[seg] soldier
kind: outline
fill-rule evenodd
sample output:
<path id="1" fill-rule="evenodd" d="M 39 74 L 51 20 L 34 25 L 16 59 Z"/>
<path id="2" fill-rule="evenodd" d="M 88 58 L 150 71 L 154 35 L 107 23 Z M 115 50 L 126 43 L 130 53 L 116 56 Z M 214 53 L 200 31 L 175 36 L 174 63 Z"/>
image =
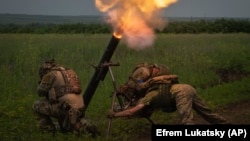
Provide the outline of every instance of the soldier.
<path id="1" fill-rule="evenodd" d="M 32 108 L 35 115 L 38 125 L 43 131 L 56 133 L 57 128 L 55 123 L 60 126 L 58 128 L 63 132 L 72 132 L 78 134 L 85 131 L 89 133 L 93 136 L 99 135 L 99 132 L 95 126 L 91 124 L 85 119 L 84 120 L 85 107 L 83 98 L 81 94 L 82 93 L 82 89 L 80 81 L 77 75 L 74 70 L 61 66 L 56 64 L 54 59 L 51 59 L 44 62 L 40 68 L 39 71 L 40 80 L 38 85 L 37 90 L 39 96 L 44 98 L 37 101 L 33 104 Z M 54 120 L 52 119 L 56 119 L 56 122 Z"/>
<path id="2" fill-rule="evenodd" d="M 110 110 L 108 116 L 110 118 L 119 117 L 123 117 L 135 115 L 150 117 L 154 109 L 161 109 L 166 112 L 172 112 L 177 111 L 180 117 L 180 123 L 184 125 L 191 125 L 195 124 L 193 118 L 193 114 L 192 110 L 194 110 L 199 114 L 207 121 L 211 124 L 228 124 L 227 120 L 211 110 L 202 99 L 198 96 L 196 91 L 191 85 L 187 84 L 180 84 L 178 81 L 178 76 L 170 73 L 168 67 L 163 65 L 151 64 L 145 63 L 141 63 L 136 66 L 128 80 L 125 84 L 120 87 L 120 94 L 124 95 L 129 98 L 132 104 L 134 100 L 135 102 L 128 108 L 120 111 L 116 111 Z"/>

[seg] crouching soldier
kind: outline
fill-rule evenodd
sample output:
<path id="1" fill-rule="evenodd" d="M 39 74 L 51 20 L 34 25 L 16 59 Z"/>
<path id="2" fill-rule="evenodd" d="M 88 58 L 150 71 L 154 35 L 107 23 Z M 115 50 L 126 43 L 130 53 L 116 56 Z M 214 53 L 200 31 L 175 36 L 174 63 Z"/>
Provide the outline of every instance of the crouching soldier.
<path id="1" fill-rule="evenodd" d="M 120 93 L 124 95 L 128 100 L 130 105 L 127 105 L 128 108 L 121 111 L 116 111 L 110 110 L 108 116 L 109 118 L 118 117 L 122 117 L 138 115 L 141 116 L 146 116 L 150 117 L 152 113 L 155 109 L 161 109 L 165 112 L 173 112 L 177 111 L 179 115 L 180 119 L 180 124 L 186 125 L 190 125 L 195 124 L 193 117 L 193 110 L 195 111 L 211 124 L 229 124 L 228 121 L 218 114 L 212 111 L 202 98 L 200 98 L 196 91 L 191 85 L 187 84 L 183 84 L 179 83 L 177 75 L 171 74 L 167 66 L 163 65 L 151 64 L 145 63 L 141 63 L 136 66 L 133 70 L 128 80 L 125 84 L 120 87 Z"/>
<path id="2" fill-rule="evenodd" d="M 57 127 L 63 132 L 70 132 L 78 134 L 78 135 L 83 132 L 87 132 L 93 136 L 99 135 L 99 132 L 96 127 L 84 118 L 85 108 L 84 101 L 82 95 L 82 89 L 80 81 L 77 75 L 74 70 L 58 65 L 55 62 L 53 58 L 44 62 L 40 68 L 39 71 L 40 80 L 38 85 L 37 90 L 39 96 L 44 98 L 37 101 L 33 104 L 32 108 L 35 115 L 38 125 L 42 130 L 42 131 L 55 133 L 57 131 Z"/>

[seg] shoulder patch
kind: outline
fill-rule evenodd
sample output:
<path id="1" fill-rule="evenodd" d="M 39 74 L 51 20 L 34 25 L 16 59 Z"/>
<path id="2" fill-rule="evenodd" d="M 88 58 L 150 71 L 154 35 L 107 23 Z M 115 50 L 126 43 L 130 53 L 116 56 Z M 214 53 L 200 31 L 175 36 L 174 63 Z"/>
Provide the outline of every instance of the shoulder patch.
<path id="1" fill-rule="evenodd" d="M 55 77 L 51 74 L 48 74 L 44 76 L 42 80 L 42 83 L 52 83 L 54 78 Z"/>

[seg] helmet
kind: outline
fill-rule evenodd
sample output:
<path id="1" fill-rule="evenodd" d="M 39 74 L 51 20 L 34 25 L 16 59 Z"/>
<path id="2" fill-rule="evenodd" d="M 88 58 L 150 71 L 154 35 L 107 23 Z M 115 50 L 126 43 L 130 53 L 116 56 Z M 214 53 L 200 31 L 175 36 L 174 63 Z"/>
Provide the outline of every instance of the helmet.
<path id="1" fill-rule="evenodd" d="M 144 67 L 140 67 L 136 69 L 133 73 L 131 77 L 137 82 L 143 82 L 149 78 L 150 76 L 150 72 L 148 68 Z"/>
<path id="2" fill-rule="evenodd" d="M 50 69 L 56 65 L 55 62 L 55 60 L 53 59 L 49 59 L 47 60 L 40 66 L 39 70 L 38 74 L 39 72 L 39 76 L 41 80 L 42 78 L 42 77 L 50 71 Z"/>
<path id="3" fill-rule="evenodd" d="M 170 75 L 171 73 L 169 67 L 167 65 L 163 65 L 162 64 L 158 65 L 154 65 L 150 68 L 152 72 L 151 76 L 152 74 L 152 77 L 163 75 Z"/>

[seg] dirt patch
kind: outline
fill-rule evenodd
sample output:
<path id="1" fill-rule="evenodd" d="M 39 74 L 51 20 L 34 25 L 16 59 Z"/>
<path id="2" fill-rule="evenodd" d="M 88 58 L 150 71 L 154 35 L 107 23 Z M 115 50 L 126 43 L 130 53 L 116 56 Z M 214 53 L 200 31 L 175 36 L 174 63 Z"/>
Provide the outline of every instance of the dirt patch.
<path id="1" fill-rule="evenodd" d="M 233 103 L 223 107 L 218 108 L 218 109 L 219 110 L 215 111 L 227 119 L 230 123 L 231 124 L 237 125 L 244 124 L 250 124 L 250 99 L 242 101 L 235 103 Z M 195 114 L 195 119 L 197 123 L 204 124 L 208 124 L 207 122 L 202 119 L 199 115 Z"/>
<path id="2" fill-rule="evenodd" d="M 225 118 L 233 125 L 250 125 L 250 99 L 248 99 L 246 100 L 234 103 L 228 105 L 223 107 L 219 107 L 215 112 L 219 113 L 221 115 Z M 137 141 L 151 141 L 151 133 L 149 128 L 149 132 L 141 133 L 140 133 L 139 137 L 135 137 L 137 138 L 130 140 L 132 141 L 136 140 Z M 197 124 L 208 125 L 209 123 L 202 118 L 202 117 L 195 113 L 194 112 L 194 117 L 195 121 Z"/>
<path id="3" fill-rule="evenodd" d="M 218 69 L 214 69 L 215 73 L 219 76 L 219 79 L 218 80 L 214 80 L 208 83 L 203 84 L 202 83 L 199 87 L 203 89 L 205 89 L 209 87 L 213 87 L 217 85 L 219 85 L 223 83 L 228 83 L 240 80 L 243 78 L 244 78 L 250 75 L 250 73 L 243 70 L 242 69 L 232 68 L 226 69 L 228 68 L 216 68 Z"/>
<path id="4" fill-rule="evenodd" d="M 234 81 L 241 80 L 242 78 L 247 76 L 248 74 L 249 76 L 249 73 L 242 70 L 236 69 L 230 69 L 220 68 L 216 70 L 216 74 L 220 77 L 220 81 L 226 83 L 232 82 Z"/>

